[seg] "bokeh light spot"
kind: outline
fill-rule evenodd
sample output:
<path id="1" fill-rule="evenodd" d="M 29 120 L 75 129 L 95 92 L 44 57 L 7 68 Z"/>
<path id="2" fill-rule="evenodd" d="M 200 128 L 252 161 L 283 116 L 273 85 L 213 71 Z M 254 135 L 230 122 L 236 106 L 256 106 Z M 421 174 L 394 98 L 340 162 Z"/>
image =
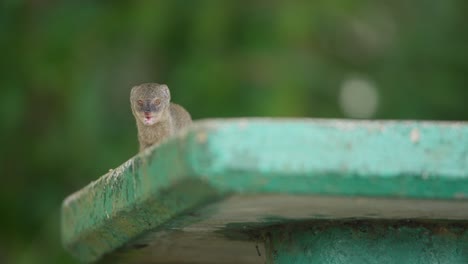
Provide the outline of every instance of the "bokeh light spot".
<path id="1" fill-rule="evenodd" d="M 378 92 L 376 87 L 374 83 L 367 79 L 361 78 L 353 77 L 346 79 L 342 82 L 339 95 L 339 102 L 340 106 L 346 117 L 357 118 L 370 118 L 374 116 L 377 110 L 378 106 Z"/>

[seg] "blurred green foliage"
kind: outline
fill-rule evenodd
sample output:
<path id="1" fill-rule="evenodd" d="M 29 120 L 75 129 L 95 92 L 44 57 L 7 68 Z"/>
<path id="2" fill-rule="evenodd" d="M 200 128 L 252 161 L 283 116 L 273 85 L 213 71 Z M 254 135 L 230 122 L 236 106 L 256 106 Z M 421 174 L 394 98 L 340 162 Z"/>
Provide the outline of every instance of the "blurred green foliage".
<path id="1" fill-rule="evenodd" d="M 464 0 L 358 0 L 278 1 L 44 1 L 6 0 L 0 3 L 0 114 L 2 181 L 0 187 L 0 263 L 75 263 L 61 247 L 59 229 L 59 208 L 63 198 L 131 157 L 137 150 L 136 128 L 129 108 L 128 95 L 132 85 L 147 82 L 167 83 L 171 89 L 173 100 L 185 106 L 195 118 L 249 116 L 348 117 L 340 105 L 339 97 L 343 82 L 352 75 L 373 83 L 379 102 L 371 118 L 466 120 L 468 116 L 466 102 L 468 98 L 468 2 Z"/>

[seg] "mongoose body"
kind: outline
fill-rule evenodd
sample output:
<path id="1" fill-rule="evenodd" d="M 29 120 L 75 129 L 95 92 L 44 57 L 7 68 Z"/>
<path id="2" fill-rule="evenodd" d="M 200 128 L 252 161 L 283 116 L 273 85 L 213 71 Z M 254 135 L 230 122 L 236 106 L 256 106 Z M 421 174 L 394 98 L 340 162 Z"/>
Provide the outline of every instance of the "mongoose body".
<path id="1" fill-rule="evenodd" d="M 137 123 L 138 137 L 141 151 L 155 144 L 159 144 L 164 139 L 174 134 L 192 123 L 190 114 L 181 106 L 170 102 L 170 92 L 166 84 L 146 83 L 132 88 L 130 98 L 132 111 Z"/>

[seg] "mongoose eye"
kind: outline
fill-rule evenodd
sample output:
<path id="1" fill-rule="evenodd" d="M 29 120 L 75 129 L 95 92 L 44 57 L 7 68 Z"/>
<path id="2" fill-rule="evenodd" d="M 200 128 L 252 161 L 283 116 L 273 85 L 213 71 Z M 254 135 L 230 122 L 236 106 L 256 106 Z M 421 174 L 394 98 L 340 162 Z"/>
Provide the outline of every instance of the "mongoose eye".
<path id="1" fill-rule="evenodd" d="M 142 100 L 138 100 L 137 103 L 138 105 L 142 106 L 143 105 L 143 101 Z"/>
<path id="2" fill-rule="evenodd" d="M 160 99 L 156 99 L 154 102 L 156 106 L 160 105 L 161 101 Z"/>

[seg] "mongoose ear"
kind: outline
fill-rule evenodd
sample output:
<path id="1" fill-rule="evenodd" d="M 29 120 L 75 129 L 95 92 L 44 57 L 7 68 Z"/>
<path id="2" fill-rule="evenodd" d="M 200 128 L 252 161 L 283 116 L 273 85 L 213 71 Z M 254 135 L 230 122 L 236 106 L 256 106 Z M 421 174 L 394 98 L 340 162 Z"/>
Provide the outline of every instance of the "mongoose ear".
<path id="1" fill-rule="evenodd" d="M 133 86 L 130 92 L 130 101 L 133 108 L 133 102 L 135 98 L 136 88 L 139 86 Z"/>
<path id="2" fill-rule="evenodd" d="M 133 97 L 137 86 L 133 86 L 131 89 L 130 94 L 131 99 Z"/>
<path id="3" fill-rule="evenodd" d="M 168 86 L 165 84 L 161 84 L 160 86 L 162 93 L 165 98 L 170 99 L 171 95 L 170 97 L 170 92 Z"/>

